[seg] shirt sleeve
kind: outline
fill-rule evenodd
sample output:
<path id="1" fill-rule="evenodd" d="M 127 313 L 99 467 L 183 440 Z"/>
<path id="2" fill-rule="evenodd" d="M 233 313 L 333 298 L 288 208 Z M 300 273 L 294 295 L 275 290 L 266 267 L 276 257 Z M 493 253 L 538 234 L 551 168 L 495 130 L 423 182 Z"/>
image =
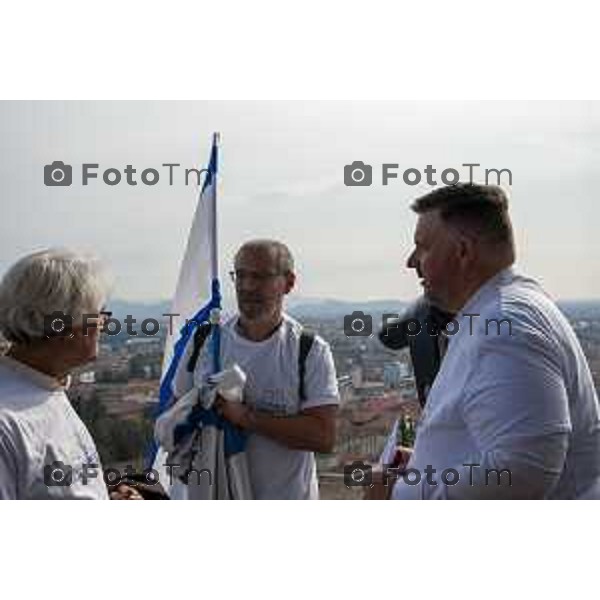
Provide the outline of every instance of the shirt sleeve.
<path id="1" fill-rule="evenodd" d="M 464 422 L 478 452 L 465 458 L 462 464 L 453 466 L 460 476 L 456 485 L 420 485 L 421 497 L 426 498 L 543 498 L 559 480 L 565 460 L 571 426 L 563 360 L 556 346 L 541 333 L 529 330 L 516 330 L 513 336 L 486 338 L 473 364 L 469 365 L 472 375 L 461 406 Z"/>
<path id="2" fill-rule="evenodd" d="M 301 404 L 301 410 L 318 406 L 327 405 L 339 405 L 339 396 L 335 366 L 330 346 L 325 341 L 316 336 L 307 358 L 306 363 L 305 382 L 304 380 L 306 398 Z"/>
<path id="3" fill-rule="evenodd" d="M 0 500 L 18 499 L 17 484 L 18 473 L 15 453 L 11 443 L 9 434 L 0 422 Z"/>

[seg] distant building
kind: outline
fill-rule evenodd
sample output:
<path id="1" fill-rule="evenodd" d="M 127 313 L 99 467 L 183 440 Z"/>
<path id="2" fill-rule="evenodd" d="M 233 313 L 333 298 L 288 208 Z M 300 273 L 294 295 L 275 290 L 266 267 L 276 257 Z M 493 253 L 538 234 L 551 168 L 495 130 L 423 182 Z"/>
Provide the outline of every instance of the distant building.
<path id="1" fill-rule="evenodd" d="M 84 384 L 92 384 L 96 382 L 95 373 L 94 371 L 87 371 L 79 373 L 79 383 Z"/>
<path id="2" fill-rule="evenodd" d="M 352 398 L 353 393 L 352 386 L 352 379 L 350 375 L 343 375 L 339 377 L 337 381 L 340 398 L 340 403 L 343 405 Z"/>
<path id="3" fill-rule="evenodd" d="M 385 388 L 383 383 L 379 382 L 363 382 L 360 386 L 354 387 L 354 397 L 359 400 L 365 400 L 370 398 L 381 397 L 385 395 Z"/>
<path id="4" fill-rule="evenodd" d="M 398 361 L 384 364 L 383 371 L 383 377 L 385 388 L 394 388 L 396 389 L 401 387 L 403 380 L 409 377 L 410 373 L 407 364 Z"/>
<path id="5" fill-rule="evenodd" d="M 160 354 L 162 351 L 162 343 L 160 339 L 156 337 L 140 337 L 136 338 L 130 338 L 125 342 L 129 353 L 139 355 L 143 355 Z"/>

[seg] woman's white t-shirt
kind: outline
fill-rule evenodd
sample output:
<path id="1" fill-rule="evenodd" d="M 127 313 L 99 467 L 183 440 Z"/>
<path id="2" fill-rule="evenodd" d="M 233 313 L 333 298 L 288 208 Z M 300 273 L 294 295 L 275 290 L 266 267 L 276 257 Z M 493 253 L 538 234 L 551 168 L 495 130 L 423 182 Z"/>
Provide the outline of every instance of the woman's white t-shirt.
<path id="1" fill-rule="evenodd" d="M 107 489 L 103 481 L 102 469 L 95 445 L 86 427 L 74 410 L 65 393 L 66 388 L 53 379 L 9 357 L 1 356 L 0 361 L 0 499 L 108 499 Z"/>

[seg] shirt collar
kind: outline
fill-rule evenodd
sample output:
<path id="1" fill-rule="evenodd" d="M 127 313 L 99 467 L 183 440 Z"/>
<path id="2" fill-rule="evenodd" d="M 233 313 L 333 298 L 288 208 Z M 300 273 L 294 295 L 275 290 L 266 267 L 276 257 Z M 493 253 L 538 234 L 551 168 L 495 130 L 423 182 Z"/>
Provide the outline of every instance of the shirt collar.
<path id="1" fill-rule="evenodd" d="M 502 283 L 514 278 L 516 275 L 515 267 L 511 266 L 500 271 L 485 282 L 482 285 L 467 301 L 463 307 L 459 312 L 459 315 L 463 315 L 471 313 L 482 300 L 484 299 L 488 292 L 496 288 L 498 284 Z"/>
<path id="2" fill-rule="evenodd" d="M 282 311 L 281 319 L 279 323 L 271 332 L 267 338 L 259 341 L 251 340 L 243 335 L 239 327 L 239 315 L 236 315 L 233 320 L 233 325 L 232 329 L 234 334 L 238 339 L 250 344 L 263 344 L 265 345 L 272 342 L 276 338 L 282 336 L 284 329 L 283 325 L 287 318 L 285 314 Z"/>
<path id="3" fill-rule="evenodd" d="M 0 356 L 0 365 L 3 365 L 22 376 L 28 379 L 35 385 L 49 391 L 65 391 L 70 387 L 71 381 L 71 376 L 67 375 L 62 381 L 58 379 L 41 372 L 9 356 Z"/>

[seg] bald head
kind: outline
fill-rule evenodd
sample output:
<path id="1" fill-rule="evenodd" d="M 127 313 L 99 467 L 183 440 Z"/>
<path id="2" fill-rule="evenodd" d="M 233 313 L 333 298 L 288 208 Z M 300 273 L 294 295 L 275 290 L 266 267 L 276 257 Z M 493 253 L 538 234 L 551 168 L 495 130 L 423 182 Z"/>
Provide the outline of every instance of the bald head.
<path id="1" fill-rule="evenodd" d="M 288 247 L 283 243 L 276 240 L 268 239 L 257 239 L 245 242 L 238 250 L 235 257 L 236 264 L 239 257 L 243 254 L 258 254 L 269 258 L 274 269 L 283 275 L 294 271 L 294 263 L 292 255 Z"/>

